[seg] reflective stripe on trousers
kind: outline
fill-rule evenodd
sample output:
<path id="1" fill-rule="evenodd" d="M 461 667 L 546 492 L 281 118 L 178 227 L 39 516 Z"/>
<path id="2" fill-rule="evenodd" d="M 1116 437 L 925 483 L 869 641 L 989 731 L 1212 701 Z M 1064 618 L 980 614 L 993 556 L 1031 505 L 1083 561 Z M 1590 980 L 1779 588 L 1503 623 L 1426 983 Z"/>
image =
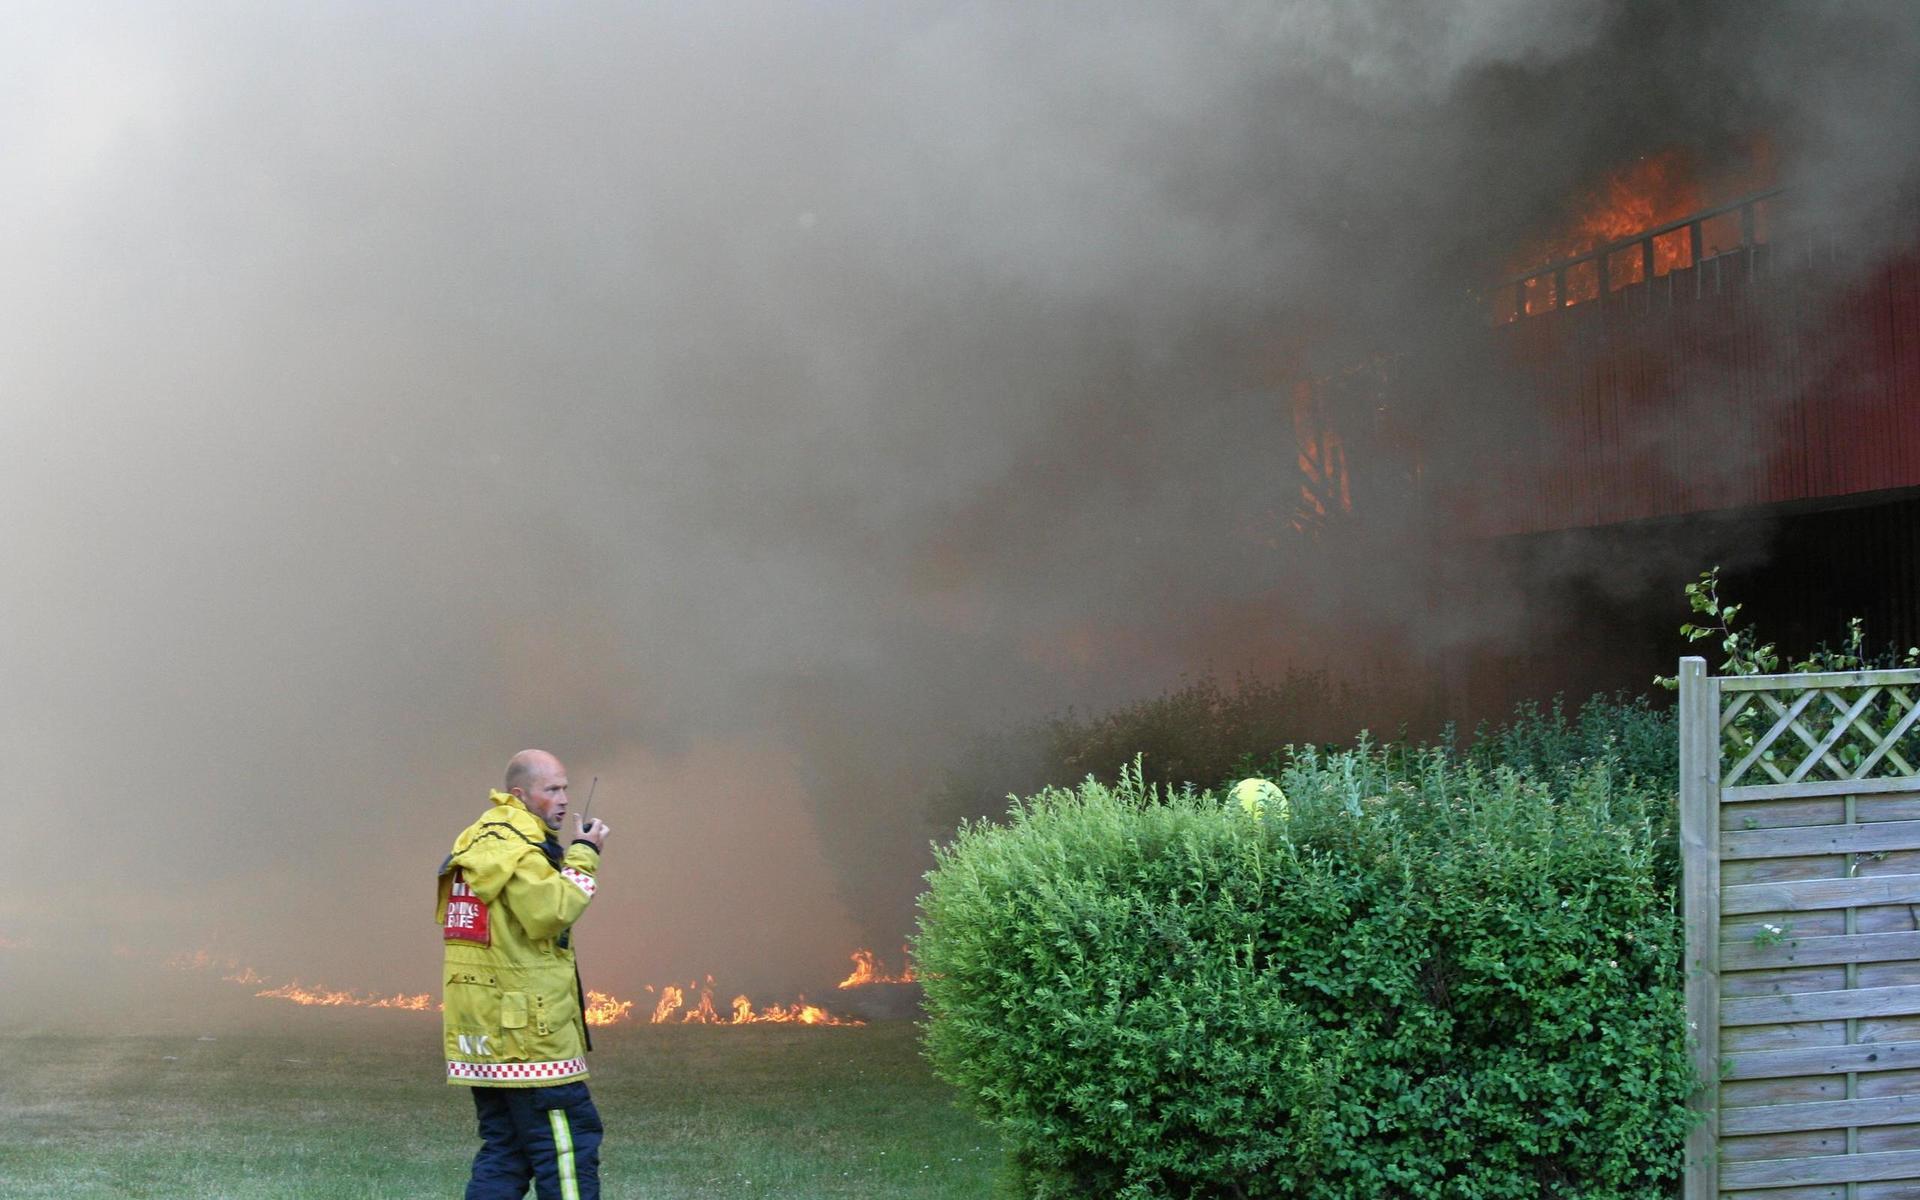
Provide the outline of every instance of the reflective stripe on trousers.
<path id="1" fill-rule="evenodd" d="M 580 1200 L 574 1145 L 566 1112 L 562 1109 L 553 1109 L 548 1111 L 556 1160 L 556 1174 L 561 1190 L 561 1200 Z"/>
<path id="2" fill-rule="evenodd" d="M 531 1182 L 538 1200 L 598 1200 L 598 1150 L 602 1135 L 601 1122 L 584 1082 L 539 1088 L 472 1088 L 482 1146 L 474 1159 L 465 1200 L 522 1200 Z"/>

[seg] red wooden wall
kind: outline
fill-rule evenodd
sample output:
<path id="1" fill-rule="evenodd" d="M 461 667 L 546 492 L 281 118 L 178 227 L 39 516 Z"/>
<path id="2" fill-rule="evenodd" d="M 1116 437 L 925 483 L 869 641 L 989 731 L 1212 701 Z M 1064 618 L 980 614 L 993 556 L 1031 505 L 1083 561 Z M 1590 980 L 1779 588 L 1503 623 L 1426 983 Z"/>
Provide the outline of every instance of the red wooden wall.
<path id="1" fill-rule="evenodd" d="M 1872 255 L 1830 240 L 1810 240 L 1745 248 L 1587 302 L 1515 320 L 1491 330 L 1490 357 L 1502 366 L 1484 403 L 1463 416 L 1462 430 L 1481 451 L 1458 458 L 1451 478 L 1429 479 L 1465 534 L 1483 537 L 1615 524 L 1698 512 L 1776 505 L 1920 486 L 1920 248 Z"/>

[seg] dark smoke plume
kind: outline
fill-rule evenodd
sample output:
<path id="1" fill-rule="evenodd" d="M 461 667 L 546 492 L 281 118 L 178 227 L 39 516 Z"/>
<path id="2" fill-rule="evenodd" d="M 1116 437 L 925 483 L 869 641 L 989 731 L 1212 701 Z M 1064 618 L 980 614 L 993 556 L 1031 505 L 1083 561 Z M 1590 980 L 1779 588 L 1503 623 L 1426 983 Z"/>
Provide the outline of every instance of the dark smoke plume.
<path id="1" fill-rule="evenodd" d="M 1488 0 L 1458 3 L 470 5 L 19 5 L 0 18 L 6 87 L 3 368 L 1 723 L 16 766 L 10 811 L 33 848 L 0 889 L 0 933 L 37 946 L 122 944 L 156 955 L 203 947 L 344 985 L 426 991 L 436 966 L 426 911 L 434 866 L 512 752 L 532 744 L 560 752 L 615 829 L 601 898 L 581 933 L 592 983 L 620 991 L 701 971 L 765 988 L 832 975 L 855 943 L 897 946 L 925 855 L 917 799 L 973 732 L 1027 715 L 1151 694 L 1190 672 L 1470 642 L 1501 614 L 1436 612 L 1422 597 L 1436 543 L 1417 506 L 1382 487 L 1339 537 L 1309 543 L 1285 524 L 1297 482 L 1290 388 L 1388 353 L 1420 382 L 1403 417 L 1442 459 L 1453 408 L 1499 401 L 1499 383 L 1454 348 L 1482 316 L 1468 298 L 1585 185 L 1635 156 L 1678 145 L 1710 165 L 1763 135 L 1808 210 L 1894 209 L 1913 200 L 1920 12 L 1905 6 Z M 0 979 L 48 978 L 29 950 L 0 950 Z"/>

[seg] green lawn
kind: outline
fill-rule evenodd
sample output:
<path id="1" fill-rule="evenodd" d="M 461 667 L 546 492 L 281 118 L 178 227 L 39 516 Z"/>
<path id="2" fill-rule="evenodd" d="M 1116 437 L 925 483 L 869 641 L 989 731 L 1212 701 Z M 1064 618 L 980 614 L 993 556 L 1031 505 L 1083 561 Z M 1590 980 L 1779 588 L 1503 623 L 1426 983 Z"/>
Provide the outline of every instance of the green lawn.
<path id="1" fill-rule="evenodd" d="M 414 1014 L 331 1014 L 293 1010 L 279 1035 L 0 1038 L 0 1195 L 10 1200 L 301 1198 L 321 1199 L 458 1197 L 474 1145 L 471 1106 L 463 1090 L 446 1087 L 436 1069 L 437 1022 Z M 952 1104 L 952 1091 L 930 1077 L 911 1024 L 891 1021 L 859 1029 L 634 1027 L 601 1031 L 592 1060 L 594 1096 L 609 1130 L 603 1154 L 603 1194 L 611 1198 L 675 1200 L 841 1197 L 977 1200 L 992 1193 L 1002 1154 L 990 1132 Z"/>

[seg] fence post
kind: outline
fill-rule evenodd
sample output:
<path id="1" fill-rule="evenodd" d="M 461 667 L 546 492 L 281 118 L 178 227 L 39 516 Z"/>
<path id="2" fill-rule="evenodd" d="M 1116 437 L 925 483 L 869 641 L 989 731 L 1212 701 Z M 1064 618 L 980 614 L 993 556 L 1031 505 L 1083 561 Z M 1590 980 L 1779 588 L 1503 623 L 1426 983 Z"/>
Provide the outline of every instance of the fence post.
<path id="1" fill-rule="evenodd" d="M 1693 1044 L 1693 1062 L 1700 1083 L 1690 1100 L 1698 1121 L 1687 1139 L 1684 1200 L 1715 1200 L 1718 1195 L 1719 998 L 1719 794 L 1720 764 L 1719 689 L 1701 657 L 1684 657 L 1679 662 L 1680 842 L 1682 869 L 1682 909 L 1685 926 L 1686 1005 Z"/>

